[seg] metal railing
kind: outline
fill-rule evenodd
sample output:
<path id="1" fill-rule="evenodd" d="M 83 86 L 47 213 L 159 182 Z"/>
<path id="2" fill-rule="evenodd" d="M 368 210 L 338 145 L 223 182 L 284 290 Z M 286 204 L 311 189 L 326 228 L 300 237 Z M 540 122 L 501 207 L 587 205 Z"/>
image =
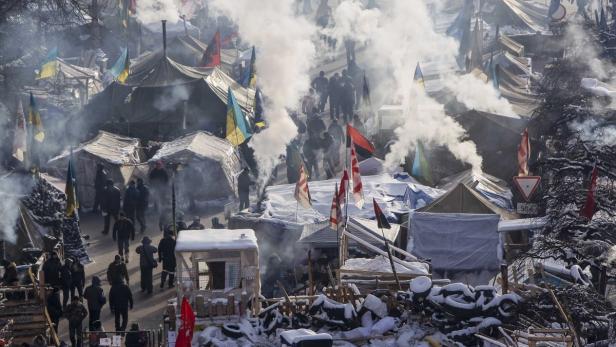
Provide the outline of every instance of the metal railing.
<path id="1" fill-rule="evenodd" d="M 125 345 L 126 334 L 140 334 L 145 340 L 145 344 L 142 346 L 153 347 L 161 347 L 163 342 L 162 329 L 147 329 L 149 330 L 129 331 L 83 331 L 82 335 L 83 339 L 83 346 L 99 346 L 120 347 Z"/>

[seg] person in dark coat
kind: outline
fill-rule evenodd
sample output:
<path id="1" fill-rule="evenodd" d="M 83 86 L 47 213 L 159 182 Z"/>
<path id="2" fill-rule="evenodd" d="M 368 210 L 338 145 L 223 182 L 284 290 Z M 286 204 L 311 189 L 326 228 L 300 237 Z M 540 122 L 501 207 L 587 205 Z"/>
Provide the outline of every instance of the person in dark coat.
<path id="1" fill-rule="evenodd" d="M 326 126 L 324 122 L 320 117 L 315 115 L 316 116 L 309 117 L 307 122 L 307 126 L 308 132 L 309 137 L 317 138 L 317 139 L 321 137 L 322 132 L 326 131 Z"/>
<path id="2" fill-rule="evenodd" d="M 341 93 L 341 103 L 343 115 L 346 122 L 350 122 L 352 120 L 354 107 L 355 103 L 355 89 L 353 85 L 352 81 L 349 77 L 344 79 L 344 82 L 342 86 Z"/>
<path id="3" fill-rule="evenodd" d="M 154 268 L 158 265 L 155 260 L 154 255 L 157 251 L 155 247 L 151 245 L 151 239 L 145 235 L 142 240 L 142 245 L 138 246 L 136 250 L 137 254 L 140 254 L 140 262 L 141 284 L 141 290 L 151 294 L 153 290 L 153 277 L 152 273 Z"/>
<path id="4" fill-rule="evenodd" d="M 245 209 L 250 206 L 249 199 L 250 184 L 251 182 L 249 174 L 249 170 L 246 166 L 238 177 L 238 193 L 240 202 L 239 209 L 240 211 Z"/>
<path id="5" fill-rule="evenodd" d="M 64 264 L 61 268 L 61 277 L 62 285 L 63 299 L 62 304 L 63 302 L 63 308 L 66 308 L 68 302 L 70 297 L 70 290 L 72 282 L 72 262 L 73 262 L 71 258 L 66 258 Z"/>
<path id="6" fill-rule="evenodd" d="M 307 166 L 306 168 L 310 177 L 316 179 L 319 177 L 319 166 L 317 160 L 317 153 L 319 149 L 320 145 L 318 139 L 314 137 L 309 137 L 305 142 L 302 148 L 303 153 Z"/>
<path id="7" fill-rule="evenodd" d="M 80 298 L 76 296 L 73 296 L 70 305 L 68 305 L 64 312 L 65 317 L 69 323 L 69 336 L 71 343 L 72 347 L 82 347 L 82 332 L 83 328 L 82 323 L 85 318 L 88 314 L 88 312 L 85 307 L 81 302 Z"/>
<path id="8" fill-rule="evenodd" d="M 61 273 L 62 264 L 56 251 L 52 251 L 50 258 L 46 260 L 43 266 L 43 270 L 45 283 L 53 287 L 61 288 L 62 284 L 61 277 Z"/>
<path id="9" fill-rule="evenodd" d="M 84 297 L 87 301 L 88 312 L 89 316 L 89 325 L 88 330 L 95 331 L 94 323 L 100 320 L 100 315 L 102 307 L 106 304 L 106 300 L 103 289 L 101 287 L 101 282 L 99 276 L 93 276 L 91 281 L 91 285 L 86 288 L 84 292 Z"/>
<path id="10" fill-rule="evenodd" d="M 225 225 L 219 222 L 219 219 L 216 217 L 214 217 L 211 219 L 212 229 L 225 229 Z"/>
<path id="11" fill-rule="evenodd" d="M 295 138 L 291 143 L 287 145 L 286 152 L 286 159 L 287 179 L 289 184 L 296 183 L 299 179 L 299 172 L 300 166 L 304 164 L 304 160 L 301 152 L 299 147 L 300 143 L 299 139 Z"/>
<path id="12" fill-rule="evenodd" d="M 112 237 L 114 241 L 117 241 L 118 247 L 118 253 L 127 264 L 129 261 L 129 246 L 130 240 L 134 241 L 135 235 L 135 230 L 132 221 L 126 217 L 126 215 L 122 212 L 120 212 L 120 217 L 115 223 L 113 229 L 113 233 Z"/>
<path id="13" fill-rule="evenodd" d="M 107 172 L 102 164 L 98 162 L 96 173 L 94 185 L 95 189 L 95 196 L 94 203 L 93 212 L 97 212 L 102 206 L 102 201 L 104 193 L 106 186 L 106 182 L 108 178 Z"/>
<path id="14" fill-rule="evenodd" d="M 84 267 L 79 260 L 74 257 L 73 256 L 73 260 L 71 268 L 71 296 L 74 296 L 76 291 L 79 298 L 82 298 L 85 285 L 85 271 Z"/>
<path id="15" fill-rule="evenodd" d="M 0 282 L 0 285 L 5 286 L 13 286 L 18 285 L 19 281 L 17 269 L 15 262 L 10 262 L 6 260 L 1 260 L 1 264 L 4 268 L 4 273 Z"/>
<path id="16" fill-rule="evenodd" d="M 149 180 L 150 186 L 153 191 L 155 210 L 156 208 L 157 213 L 160 213 L 164 206 L 166 201 L 167 189 L 169 181 L 169 175 L 166 170 L 162 161 L 157 161 L 154 168 L 151 171 L 149 175 Z"/>
<path id="17" fill-rule="evenodd" d="M 58 324 L 61 317 L 63 313 L 62 306 L 60 299 L 59 288 L 54 287 L 52 292 L 47 299 L 46 304 L 47 309 L 50 319 L 53 324 L 53 327 L 57 334 L 58 328 Z"/>
<path id="18" fill-rule="evenodd" d="M 121 207 L 121 194 L 120 189 L 115 186 L 112 180 L 108 179 L 107 182 L 105 192 L 102 203 L 102 208 L 104 216 L 104 225 L 103 234 L 108 234 L 109 232 L 111 217 L 113 217 L 114 221 L 117 221 L 118 217 Z"/>
<path id="19" fill-rule="evenodd" d="M 113 284 L 109 292 L 109 303 L 110 309 L 115 318 L 115 331 L 125 331 L 128 323 L 128 311 L 133 308 L 133 297 L 130 289 L 123 281 L 118 283 Z"/>
<path id="20" fill-rule="evenodd" d="M 126 335 L 125 340 L 125 347 L 147 347 L 147 335 L 140 331 L 139 332 L 140 328 L 137 322 L 132 323 L 129 331 Z"/>
<path id="21" fill-rule="evenodd" d="M 139 197 L 139 192 L 136 186 L 135 181 L 131 180 L 128 186 L 125 191 L 124 195 L 123 204 L 123 210 L 126 215 L 131 221 L 134 225 L 136 217 L 136 213 Z"/>
<path id="22" fill-rule="evenodd" d="M 337 119 L 333 119 L 330 124 L 327 131 L 337 143 L 338 145 L 345 144 L 344 131 L 342 127 L 338 122 Z"/>
<path id="23" fill-rule="evenodd" d="M 314 88 L 317 93 L 318 99 L 318 106 L 319 112 L 324 112 L 326 101 L 327 103 L 329 82 L 325 75 L 324 71 L 320 71 L 319 76 L 314 79 L 311 84 L 312 88 Z"/>
<path id="24" fill-rule="evenodd" d="M 162 267 L 160 288 L 163 288 L 168 275 L 168 287 L 171 288 L 174 286 L 174 280 L 175 276 L 176 266 L 175 250 L 176 242 L 171 233 L 165 233 L 164 239 L 161 239 L 158 245 L 158 254 L 159 262 L 162 262 Z"/>
<path id="25" fill-rule="evenodd" d="M 201 225 L 200 219 L 199 217 L 195 217 L 193 220 L 193 221 L 187 228 L 187 230 L 201 230 L 205 229 L 205 227 L 202 223 Z"/>
<path id="26" fill-rule="evenodd" d="M 340 75 L 336 72 L 329 80 L 328 88 L 330 111 L 330 118 L 334 119 L 339 117 L 340 109 L 340 97 L 342 86 Z"/>
<path id="27" fill-rule="evenodd" d="M 145 233 L 146 225 L 145 214 L 148 208 L 149 204 L 149 196 L 150 194 L 149 189 L 144 183 L 143 179 L 139 178 L 137 179 L 138 201 L 137 200 L 136 219 L 140 225 L 140 229 L 141 233 Z"/>
<path id="28" fill-rule="evenodd" d="M 129 278 L 127 269 L 126 265 L 122 259 L 121 255 L 115 255 L 114 261 L 108 266 L 107 275 L 107 280 L 110 285 L 123 281 L 129 285 Z"/>
<path id="29" fill-rule="evenodd" d="M 324 149 L 323 164 L 324 170 L 326 174 L 327 179 L 333 178 L 336 172 L 337 168 L 337 163 L 339 163 L 339 154 L 337 145 L 332 136 L 331 136 L 327 131 L 323 133 L 322 141 L 323 151 Z"/>

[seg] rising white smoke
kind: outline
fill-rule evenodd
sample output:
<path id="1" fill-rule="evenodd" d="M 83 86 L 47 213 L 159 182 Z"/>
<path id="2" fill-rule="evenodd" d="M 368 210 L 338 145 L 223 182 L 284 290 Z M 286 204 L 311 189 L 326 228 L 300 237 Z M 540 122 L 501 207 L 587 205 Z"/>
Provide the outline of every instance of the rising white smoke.
<path id="1" fill-rule="evenodd" d="M 581 140 L 592 142 L 600 146 L 612 146 L 616 145 L 616 126 L 612 125 L 607 125 L 596 119 L 589 119 L 582 122 L 576 121 L 569 124 L 569 127 L 572 131 L 577 132 Z"/>
<path id="2" fill-rule="evenodd" d="M 146 24 L 158 23 L 162 20 L 167 20 L 171 23 L 176 23 L 179 19 L 179 15 L 180 11 L 178 7 L 178 1 L 174 0 L 140 0 L 136 2 L 136 16 L 139 22 Z"/>
<path id="3" fill-rule="evenodd" d="M 314 25 L 302 17 L 295 16 L 293 9 L 294 0 L 270 0 L 266 1 L 244 0 L 211 0 L 209 9 L 221 12 L 237 24 L 239 33 L 243 40 L 257 47 L 256 67 L 257 83 L 268 100 L 264 106 L 264 114 L 268 127 L 260 133 L 254 135 L 249 144 L 254 149 L 259 168 L 259 178 L 265 181 L 278 162 L 280 155 L 285 153 L 286 145 L 297 135 L 297 128 L 287 113 L 287 109 L 295 109 L 301 96 L 307 92 L 310 82 L 309 70 L 315 57 L 315 47 L 312 40 L 316 32 Z"/>
<path id="4" fill-rule="evenodd" d="M 460 140 L 464 135 L 464 130 L 459 124 L 445 114 L 442 106 L 428 96 L 413 80 L 415 64 L 429 61 L 439 66 L 448 66 L 455 67 L 458 45 L 454 39 L 435 32 L 431 16 L 424 1 L 415 1 L 395 0 L 379 2 L 380 10 L 365 10 L 358 0 L 349 0 L 342 3 L 334 12 L 334 19 L 338 28 L 335 32 L 340 35 L 354 38 L 367 45 L 364 55 L 370 58 L 361 62 L 381 80 L 372 81 L 386 96 L 385 102 L 401 103 L 404 110 L 402 126 L 396 130 L 397 140 L 386 157 L 386 165 L 390 168 L 396 168 L 419 140 L 429 144 L 446 146 L 455 157 L 471 165 L 474 170 L 481 170 L 482 159 L 477 153 L 475 143 Z M 492 87 L 479 85 L 473 76 L 458 76 L 450 74 L 443 77 L 446 86 L 450 89 L 457 100 L 472 108 L 500 111 L 507 103 L 499 99 L 496 93 L 480 95 L 492 99 L 489 104 L 469 92 L 466 83 L 472 83 L 482 90 Z"/>
<path id="5" fill-rule="evenodd" d="M 20 211 L 20 199 L 29 192 L 32 186 L 32 180 L 27 178 L 19 177 L 17 175 L 13 176 L 5 177 L 0 178 L 0 239 L 10 243 L 15 244 L 17 240 L 17 235 L 15 230 Z"/>
<path id="6" fill-rule="evenodd" d="M 189 89 L 183 85 L 177 85 L 170 89 L 165 89 L 164 93 L 157 98 L 153 103 L 154 107 L 161 111 L 171 111 L 177 108 L 179 103 L 183 102 L 189 99 L 190 93 Z"/>

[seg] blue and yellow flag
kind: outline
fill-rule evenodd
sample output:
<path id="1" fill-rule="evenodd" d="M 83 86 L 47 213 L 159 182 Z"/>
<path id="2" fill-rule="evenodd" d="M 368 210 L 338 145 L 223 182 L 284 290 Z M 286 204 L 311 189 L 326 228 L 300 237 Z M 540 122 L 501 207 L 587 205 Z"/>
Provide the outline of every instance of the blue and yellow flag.
<path id="1" fill-rule="evenodd" d="M 255 48 L 253 45 L 250 63 L 244 74 L 242 82 L 242 86 L 248 88 L 254 88 L 256 84 L 256 70 L 255 65 L 256 57 L 255 52 Z"/>
<path id="2" fill-rule="evenodd" d="M 28 123 L 32 126 L 34 139 L 38 142 L 44 142 L 45 134 L 41 118 L 40 112 L 37 106 L 32 92 L 30 92 L 30 99 L 28 117 Z"/>
<path id="3" fill-rule="evenodd" d="M 57 74 L 58 68 L 58 60 L 57 62 L 58 55 L 58 51 L 57 47 L 49 51 L 45 59 L 37 76 L 36 79 L 43 79 L 53 77 Z"/>
<path id="4" fill-rule="evenodd" d="M 71 151 L 68 163 L 68 167 L 67 171 L 66 180 L 65 194 L 67 199 L 65 213 L 66 217 L 71 218 L 76 217 L 74 218 L 78 219 L 78 211 L 79 205 L 77 197 L 76 179 L 74 171 L 72 149 Z"/>
<path id="5" fill-rule="evenodd" d="M 255 109 L 254 113 L 255 117 L 255 126 L 259 128 L 264 128 L 266 125 L 265 121 L 263 117 L 264 112 L 263 103 L 263 96 L 261 90 L 257 86 L 255 94 Z"/>
<path id="6" fill-rule="evenodd" d="M 424 153 L 424 149 L 422 144 L 419 140 L 416 147 L 414 159 L 412 169 L 412 173 L 411 173 L 413 177 L 422 179 L 425 183 L 431 184 L 433 183 L 432 179 L 429 165 Z"/>
<path id="7" fill-rule="evenodd" d="M 241 109 L 230 87 L 228 89 L 227 111 L 226 130 L 226 138 L 233 146 L 238 146 L 250 138 L 251 134 L 250 129 L 248 125 Z"/>
<path id="8" fill-rule="evenodd" d="M 425 89 L 425 84 L 423 74 L 418 61 L 414 73 L 414 82 L 419 84 L 420 85 Z"/>
<path id="9" fill-rule="evenodd" d="M 110 70 L 110 72 L 118 82 L 119 82 L 124 84 L 129 75 L 130 61 L 128 53 L 128 48 L 124 48 L 121 54 L 113 66 Z"/>

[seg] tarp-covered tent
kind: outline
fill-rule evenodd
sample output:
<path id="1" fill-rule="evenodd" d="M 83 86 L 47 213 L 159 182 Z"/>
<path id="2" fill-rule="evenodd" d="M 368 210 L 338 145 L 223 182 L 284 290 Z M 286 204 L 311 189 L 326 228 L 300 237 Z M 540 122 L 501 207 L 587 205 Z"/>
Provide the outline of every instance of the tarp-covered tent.
<path id="1" fill-rule="evenodd" d="M 172 38 L 167 46 L 167 53 L 170 58 L 179 63 L 189 66 L 199 66 L 205 51 L 207 48 L 207 44 L 191 35 L 180 35 Z M 238 50 L 234 49 L 221 49 L 221 66 L 226 73 L 232 72 L 233 65 L 238 61 Z"/>
<path id="2" fill-rule="evenodd" d="M 120 189 L 133 177 L 138 166 L 141 162 L 143 155 L 139 147 L 139 139 L 126 137 L 106 132 L 101 130 L 98 135 L 93 139 L 84 143 L 73 149 L 73 162 L 77 184 L 77 190 L 80 207 L 90 208 L 94 205 L 95 189 L 94 184 L 97 164 L 103 164 L 109 176 Z M 57 177 L 66 177 L 70 150 L 66 150 L 61 154 L 49 160 L 47 164 L 50 173 Z"/>
<path id="3" fill-rule="evenodd" d="M 241 170 L 241 164 L 239 154 L 236 150 L 228 141 L 219 138 L 207 132 L 199 131 L 169 142 L 163 143 L 161 147 L 149 161 L 151 163 L 162 161 L 167 164 L 179 164 L 181 169 L 177 172 L 175 177 L 177 196 L 191 199 L 194 204 L 204 200 L 225 199 L 231 196 L 237 196 L 237 177 Z"/>
<path id="4" fill-rule="evenodd" d="M 129 77 L 124 85 L 116 82 L 111 84 L 95 97 L 85 109 L 90 118 L 83 121 L 89 122 L 88 128 L 101 127 L 106 130 L 125 135 L 157 140 L 171 139 L 195 130 L 207 130 L 218 136 L 222 136 L 226 123 L 227 89 L 232 89 L 240 106 L 247 115 L 254 106 L 254 89 L 245 89 L 219 68 L 197 68 L 183 65 L 166 56 L 161 52 L 146 54 L 131 66 Z"/>
<path id="5" fill-rule="evenodd" d="M 550 19 L 548 17 L 548 11 L 551 1 L 539 0 L 500 0 L 501 3 L 508 12 L 515 24 L 519 25 L 533 32 L 548 32 L 549 30 Z M 567 1 L 562 1 L 561 4 L 565 9 L 565 20 L 577 12 L 577 8 L 575 4 L 572 4 Z"/>
<path id="6" fill-rule="evenodd" d="M 509 210 L 513 209 L 512 199 L 513 195 L 507 184 L 504 180 L 495 177 L 485 173 L 474 172 L 471 170 L 466 170 L 454 175 L 442 179 L 438 187 L 438 188 L 446 191 L 450 191 L 458 185 L 463 184 L 480 194 L 492 204 L 502 209 Z"/>

